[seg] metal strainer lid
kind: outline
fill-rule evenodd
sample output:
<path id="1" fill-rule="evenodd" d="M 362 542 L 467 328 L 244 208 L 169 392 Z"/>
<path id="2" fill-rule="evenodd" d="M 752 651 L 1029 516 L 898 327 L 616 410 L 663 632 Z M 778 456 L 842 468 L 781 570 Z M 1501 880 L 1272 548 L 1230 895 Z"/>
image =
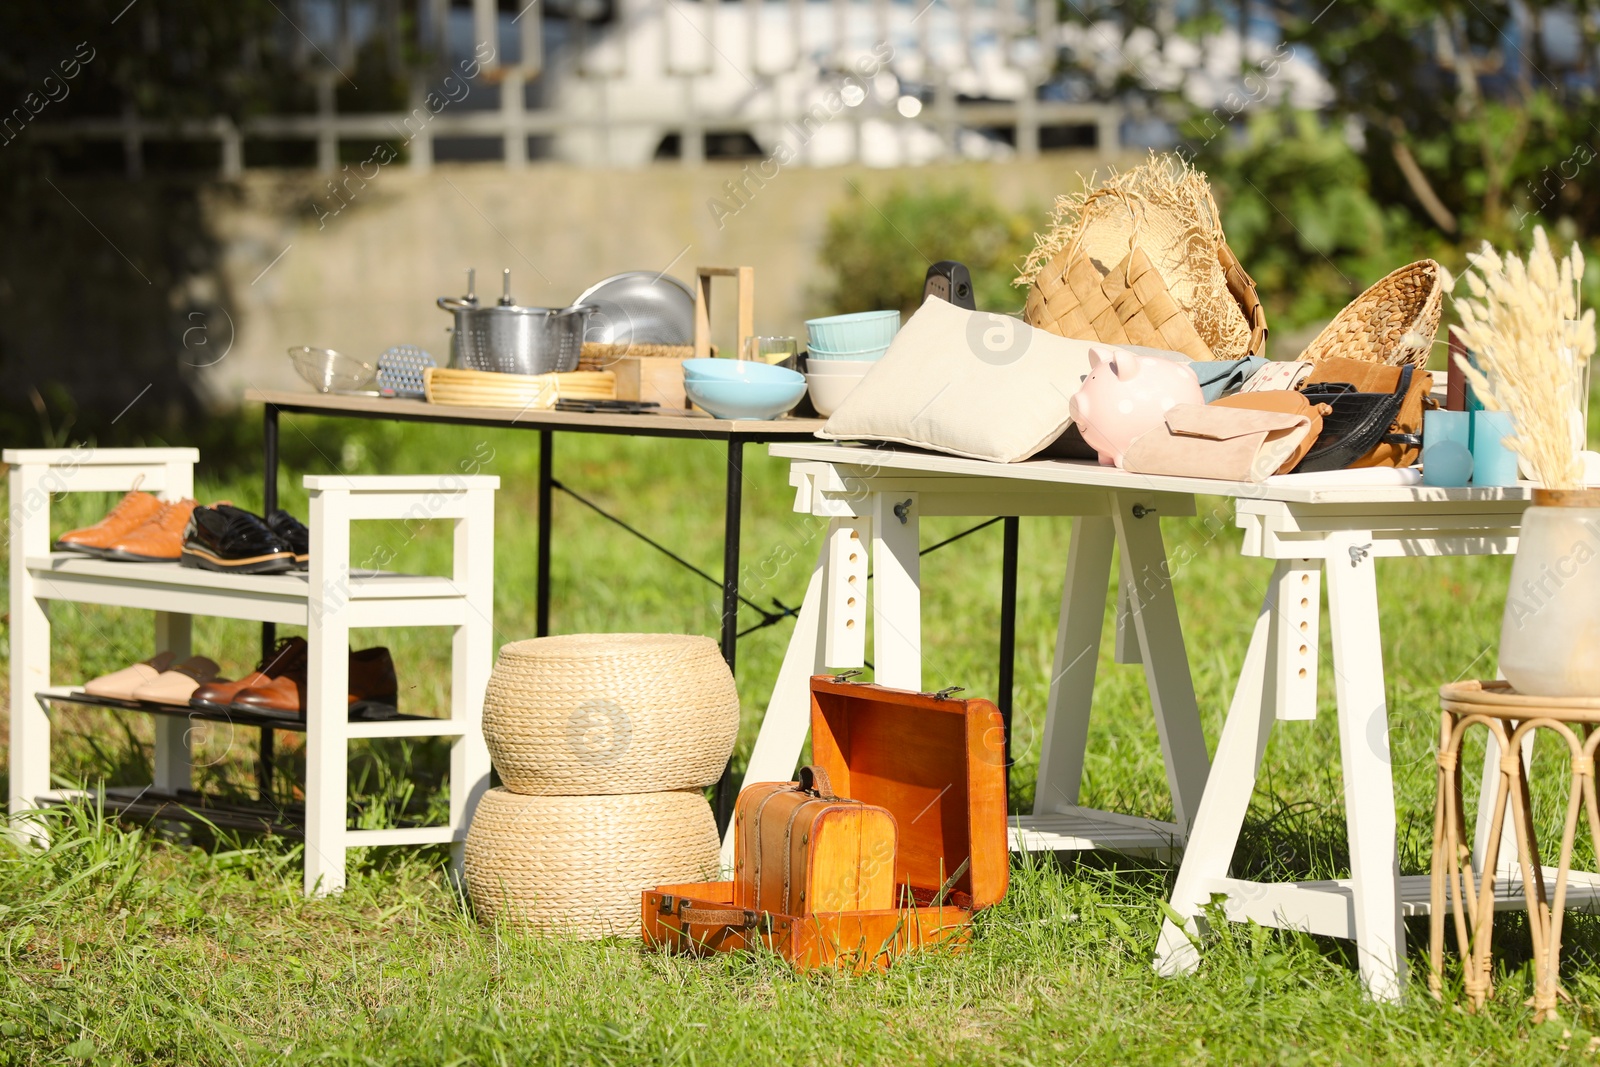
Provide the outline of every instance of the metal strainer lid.
<path id="1" fill-rule="evenodd" d="M 688 345 L 693 343 L 694 300 L 691 288 L 678 278 L 655 271 L 633 271 L 615 275 L 592 286 L 579 296 L 574 303 L 595 305 L 598 309 L 591 317 L 585 336 L 587 342 L 621 345 L 641 344 Z"/>

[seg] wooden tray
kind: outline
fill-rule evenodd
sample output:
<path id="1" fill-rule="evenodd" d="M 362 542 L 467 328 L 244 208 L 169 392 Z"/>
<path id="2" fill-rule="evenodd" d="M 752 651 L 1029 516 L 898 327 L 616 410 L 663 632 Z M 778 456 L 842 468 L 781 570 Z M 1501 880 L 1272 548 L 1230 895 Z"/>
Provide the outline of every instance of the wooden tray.
<path id="1" fill-rule="evenodd" d="M 424 369 L 424 394 L 429 403 L 456 406 L 525 409 L 551 409 L 559 398 L 590 399 L 614 399 L 616 395 L 616 376 L 610 371 L 581 371 L 530 376 L 472 370 L 434 367 Z"/>

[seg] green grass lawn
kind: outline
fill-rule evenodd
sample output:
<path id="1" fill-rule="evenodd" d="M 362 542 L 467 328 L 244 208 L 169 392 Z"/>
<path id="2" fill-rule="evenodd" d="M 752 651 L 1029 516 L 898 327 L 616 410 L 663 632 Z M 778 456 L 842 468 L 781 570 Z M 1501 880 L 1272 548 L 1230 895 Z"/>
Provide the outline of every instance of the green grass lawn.
<path id="1" fill-rule="evenodd" d="M 371 850 L 353 856 L 350 888 L 337 899 L 303 900 L 298 851 L 274 840 L 175 840 L 97 823 L 68 813 L 46 854 L 0 844 L 0 1063 L 796 1063 L 1546 1063 L 1594 1061 L 1600 924 L 1586 915 L 1569 918 L 1563 980 L 1575 999 L 1562 1024 L 1529 1025 L 1529 944 L 1521 921 L 1504 916 L 1496 935 L 1499 994 L 1481 1017 L 1437 1006 L 1425 994 L 1426 923 L 1409 926 L 1413 988 L 1404 1007 L 1366 1003 L 1346 943 L 1221 924 L 1195 976 L 1161 981 L 1149 967 L 1172 869 L 1108 856 L 1014 861 L 1010 896 L 979 917 L 969 952 L 908 959 L 884 977 L 799 976 L 771 957 L 685 959 L 646 954 L 632 941 L 577 943 L 481 927 L 441 874 L 441 851 Z M 1426 872 L 1432 831 L 1437 685 L 1459 677 L 1493 677 L 1507 559 L 1383 560 L 1379 565 L 1402 869 Z M 304 515 L 303 473 L 451 472 L 474 462 L 503 478 L 497 505 L 497 641 L 533 635 L 536 438 L 528 433 L 285 418 L 283 436 L 288 505 Z M 720 592 L 558 493 L 553 622 L 556 632 L 627 630 L 717 633 Z M 560 436 L 557 477 L 719 575 L 723 456 L 713 444 Z M 1348 874 L 1331 669 L 1324 653 L 1317 721 L 1282 724 L 1274 737 L 1235 871 L 1264 877 L 1313 878 Z M 1209 742 L 1214 745 L 1271 564 L 1240 558 L 1227 501 L 1202 499 L 1200 517 L 1163 522 L 1169 548 L 1186 547 L 1175 585 Z M 924 685 L 994 694 L 1001 530 L 996 525 L 924 559 Z M 1103 650 L 1083 802 L 1108 809 L 1167 816 L 1170 806 L 1141 668 L 1112 664 L 1109 639 Z M 1030 808 L 1069 522 L 1030 518 L 1022 527 L 1012 805 Z M 754 447 L 747 458 L 745 550 L 747 595 L 797 606 L 819 541 L 820 521 L 791 515 L 784 465 Z M 438 811 L 442 748 L 392 742 L 359 752 L 351 780 L 362 826 Z M 65 710 L 56 716 L 56 764 L 66 782 L 148 782 L 148 722 Z M 80 680 L 149 655 L 149 622 L 137 612 L 57 606 L 54 681 Z M 387 643 L 397 656 L 405 710 L 443 709 L 448 683 L 445 634 L 402 630 L 357 634 L 357 646 Z M 740 645 L 739 684 L 744 710 L 736 763 L 748 754 L 791 627 L 787 622 L 751 634 Z M 199 780 L 216 793 L 249 795 L 255 738 L 220 727 L 198 738 Z M 445 529 L 366 523 L 356 553 L 386 550 L 403 569 L 442 569 L 450 551 Z M 256 660 L 258 635 L 247 624 L 198 620 L 195 648 L 238 672 Z M 199 497 L 260 506 L 256 471 L 202 465 Z M 304 764 L 295 735 L 280 735 L 278 793 L 288 800 Z M 57 528 L 94 519 L 110 500 L 71 498 L 56 505 Z M 972 524 L 926 520 L 925 545 Z M 1552 833 L 1556 796 L 1546 788 L 1540 826 Z M 1566 769 L 1551 757 L 1545 786 Z"/>

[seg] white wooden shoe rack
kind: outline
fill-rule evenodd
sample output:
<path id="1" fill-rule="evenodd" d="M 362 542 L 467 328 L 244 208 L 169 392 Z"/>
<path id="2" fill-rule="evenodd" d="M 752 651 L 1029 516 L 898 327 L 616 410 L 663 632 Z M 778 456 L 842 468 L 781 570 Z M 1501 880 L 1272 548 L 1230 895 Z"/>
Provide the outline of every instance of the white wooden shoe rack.
<path id="1" fill-rule="evenodd" d="M 51 768 L 51 708 L 62 702 L 113 704 L 83 699 L 80 684 L 51 685 L 52 602 L 107 605 L 153 612 L 155 650 L 170 650 L 179 661 L 191 655 L 191 619 L 199 615 L 305 627 L 309 649 L 307 711 L 303 721 L 124 703 L 125 712 L 155 712 L 154 780 L 148 788 L 101 792 L 107 812 L 176 814 L 194 806 L 191 722 L 201 720 L 305 731 L 307 762 L 303 815 L 267 821 L 268 827 L 305 835 L 304 886 L 308 896 L 344 887 L 346 850 L 357 846 L 452 844 L 457 865 L 472 809 L 488 784 L 490 763 L 481 730 L 481 706 L 492 662 L 494 476 L 309 476 L 310 570 L 276 575 L 225 574 L 181 567 L 175 563 L 129 563 L 51 551 L 50 496 L 70 492 L 124 492 L 137 485 L 169 501 L 193 496 L 193 448 L 4 450 L 10 486 L 10 812 L 13 831 L 38 838 L 46 832 L 38 811 L 86 794 L 54 787 Z M 349 721 L 348 652 L 354 628 L 444 626 L 453 630 L 449 717 L 404 716 L 384 721 Z M 349 828 L 347 792 L 350 741 L 361 739 L 433 736 L 450 739 L 449 816 L 446 824 L 360 831 Z M 398 574 L 351 568 L 350 523 L 359 520 L 414 522 L 421 519 L 454 521 L 453 563 L 449 577 Z M 209 807 L 200 810 L 219 825 L 249 825 L 249 813 Z"/>

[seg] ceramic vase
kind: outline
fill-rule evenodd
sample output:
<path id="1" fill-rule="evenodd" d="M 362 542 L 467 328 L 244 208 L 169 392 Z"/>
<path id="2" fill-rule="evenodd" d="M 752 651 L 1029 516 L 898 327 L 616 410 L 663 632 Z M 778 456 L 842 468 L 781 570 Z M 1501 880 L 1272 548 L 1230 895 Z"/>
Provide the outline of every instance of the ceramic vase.
<path id="1" fill-rule="evenodd" d="M 1502 675 L 1521 693 L 1534 696 L 1567 697 L 1600 697 L 1600 490 L 1538 490 L 1524 515 L 1503 618 L 1499 659 Z"/>

